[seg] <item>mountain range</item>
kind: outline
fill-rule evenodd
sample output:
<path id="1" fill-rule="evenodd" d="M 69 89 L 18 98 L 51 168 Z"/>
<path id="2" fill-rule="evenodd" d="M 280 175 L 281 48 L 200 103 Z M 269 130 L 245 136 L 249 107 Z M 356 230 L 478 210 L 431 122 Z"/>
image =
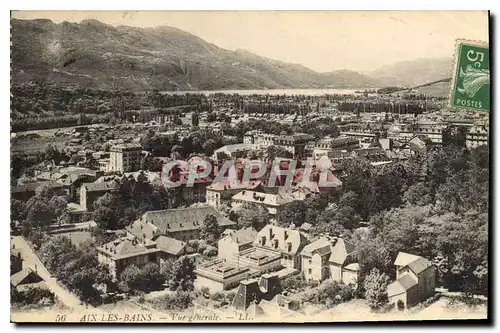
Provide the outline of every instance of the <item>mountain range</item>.
<path id="1" fill-rule="evenodd" d="M 124 89 L 138 91 L 156 89 L 164 91 L 175 90 L 269 89 L 284 88 L 358 88 L 379 87 L 391 85 L 410 86 L 438 80 L 450 76 L 452 59 L 424 59 L 385 66 L 366 74 L 348 70 L 340 70 L 324 73 L 319 73 L 299 64 L 293 64 L 267 58 L 242 50 L 231 51 L 221 48 L 185 31 L 170 27 L 141 28 L 125 26 L 114 27 L 95 20 L 85 20 L 80 23 L 61 22 L 57 24 L 47 19 L 27 20 L 11 19 L 11 82 L 15 84 L 33 80 L 64 85 L 71 84 L 100 89 Z"/>

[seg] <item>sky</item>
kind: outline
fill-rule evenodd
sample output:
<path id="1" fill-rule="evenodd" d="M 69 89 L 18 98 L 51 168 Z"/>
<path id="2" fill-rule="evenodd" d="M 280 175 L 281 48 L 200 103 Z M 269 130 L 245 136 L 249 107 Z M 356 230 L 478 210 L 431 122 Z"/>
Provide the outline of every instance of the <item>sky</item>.
<path id="1" fill-rule="evenodd" d="M 140 27 L 170 26 L 184 30 L 220 47 L 231 50 L 243 49 L 259 55 L 282 61 L 301 64 L 319 72 L 346 69 L 368 72 L 378 67 L 396 62 L 424 58 L 451 58 L 454 53 L 455 42 L 457 38 L 488 41 L 488 13 L 484 11 L 406 11 L 402 12 L 386 11 L 373 11 L 369 12 L 355 11 L 160 11 L 13 11 L 11 17 L 23 19 L 47 18 L 57 23 L 64 21 L 79 22 L 85 19 L 95 19 L 114 26 L 124 25 Z"/>

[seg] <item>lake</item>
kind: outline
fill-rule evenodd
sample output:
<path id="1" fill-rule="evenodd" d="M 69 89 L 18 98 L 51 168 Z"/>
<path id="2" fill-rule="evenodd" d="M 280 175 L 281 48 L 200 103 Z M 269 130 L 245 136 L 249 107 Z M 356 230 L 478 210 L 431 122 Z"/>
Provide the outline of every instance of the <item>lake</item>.
<path id="1" fill-rule="evenodd" d="M 255 94 L 260 95 L 300 95 L 317 96 L 329 94 L 341 94 L 345 95 L 350 94 L 355 94 L 355 91 L 362 91 L 366 89 L 377 89 L 375 88 L 355 88 L 353 89 L 273 89 L 251 90 L 224 90 L 202 91 L 163 91 L 162 94 L 184 94 L 188 93 L 193 94 L 202 94 L 207 95 L 219 93 L 230 94 L 251 95 Z"/>

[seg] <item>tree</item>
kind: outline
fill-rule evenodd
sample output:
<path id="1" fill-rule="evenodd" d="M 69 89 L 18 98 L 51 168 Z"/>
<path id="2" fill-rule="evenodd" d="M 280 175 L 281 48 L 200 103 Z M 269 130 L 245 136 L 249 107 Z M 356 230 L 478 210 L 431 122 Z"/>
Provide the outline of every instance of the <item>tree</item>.
<path id="1" fill-rule="evenodd" d="M 220 229 L 219 227 L 217 218 L 213 215 L 212 216 L 211 214 L 206 216 L 200 229 L 200 238 L 206 240 L 209 244 L 213 244 L 219 240 L 220 236 Z"/>
<path id="2" fill-rule="evenodd" d="M 65 236 L 60 236 L 43 242 L 39 252 L 40 257 L 45 266 L 56 276 L 58 280 L 70 290 L 77 294 L 81 299 L 87 302 L 96 303 L 100 302 L 100 293 L 94 286 L 101 284 L 108 284 L 111 280 L 107 268 L 98 263 L 97 256 L 97 252 L 95 248 L 95 244 L 87 242 L 82 243 L 78 248 L 72 244 L 69 238 Z"/>
<path id="3" fill-rule="evenodd" d="M 11 201 L 10 209 L 11 215 L 11 222 L 17 221 L 21 222 L 25 220 L 26 218 L 26 204 L 22 201 L 15 199 L 12 198 Z"/>
<path id="4" fill-rule="evenodd" d="M 463 170 L 449 176 L 444 183 L 439 186 L 436 192 L 436 200 L 440 205 L 445 210 L 457 213 L 464 213 L 472 210 L 482 212 L 488 212 L 489 194 L 489 171 L 486 169 L 475 169 L 469 170 Z"/>
<path id="5" fill-rule="evenodd" d="M 425 182 L 419 182 L 415 184 L 410 186 L 404 193 L 403 197 L 403 201 L 407 204 L 422 206 L 425 206 L 434 202 L 432 188 L 428 186 Z"/>
<path id="6" fill-rule="evenodd" d="M 30 226 L 41 229 L 48 227 L 54 220 L 56 216 L 55 215 L 53 207 L 51 207 L 49 199 L 37 194 L 28 200 L 26 206 L 27 210 L 26 219 Z"/>
<path id="7" fill-rule="evenodd" d="M 175 290 L 190 291 L 194 289 L 193 283 L 196 277 L 195 271 L 195 264 L 193 260 L 187 256 L 180 256 L 170 267 L 170 269 L 163 269 L 166 279 L 169 286 L 170 290 Z"/>
<path id="8" fill-rule="evenodd" d="M 357 215 L 353 208 L 347 205 L 343 205 L 332 203 L 317 217 L 315 228 L 317 233 L 325 233 L 337 236 L 349 234 L 354 229 L 358 226 L 359 220 L 359 215 Z"/>
<path id="9" fill-rule="evenodd" d="M 387 284 L 388 286 L 389 278 L 386 274 L 380 272 L 376 267 L 370 271 L 370 274 L 366 277 L 364 281 L 365 295 L 367 301 L 370 307 L 375 309 L 379 308 L 388 303 Z"/>
<path id="10" fill-rule="evenodd" d="M 487 293 L 487 274 L 484 274 L 488 257 L 488 213 L 469 212 L 463 215 L 448 213 L 433 219 L 435 223 L 433 226 L 434 230 L 433 239 L 437 253 L 434 259 L 440 281 L 444 287 L 450 290 L 457 290 L 472 294 L 473 292 Z"/>
<path id="11" fill-rule="evenodd" d="M 120 281 L 125 290 L 140 290 L 146 292 L 159 289 L 165 281 L 165 277 L 160 273 L 159 265 L 153 262 L 149 262 L 140 268 L 135 265 L 130 265 L 125 268 L 120 275 Z"/>
<path id="12" fill-rule="evenodd" d="M 273 161 L 277 158 L 291 158 L 293 157 L 292 153 L 285 149 L 279 146 L 272 145 L 267 148 L 266 153 L 266 159 L 269 161 Z"/>
<path id="13" fill-rule="evenodd" d="M 50 207 L 53 212 L 55 220 L 62 224 L 63 221 L 64 216 L 65 218 L 65 214 L 67 207 L 67 199 L 63 196 L 54 196 L 49 202 Z"/>
<path id="14" fill-rule="evenodd" d="M 93 215 L 95 221 L 99 228 L 106 230 L 111 229 L 111 230 L 119 228 L 119 223 L 123 210 L 123 208 L 118 197 L 117 193 L 110 192 L 99 198 L 95 201 L 93 205 L 94 209 Z"/>
<path id="15" fill-rule="evenodd" d="M 278 220 L 278 223 L 282 226 L 288 226 L 292 224 L 296 226 L 296 227 L 300 227 L 305 221 L 307 216 L 307 204 L 303 201 L 296 200 L 286 204 L 281 208 Z"/>
<path id="16" fill-rule="evenodd" d="M 251 227 L 258 231 L 260 231 L 263 227 L 269 223 L 271 216 L 266 208 L 260 205 L 253 203 L 244 204 L 238 212 L 239 217 L 238 220 L 238 225 L 241 227 Z"/>
<path id="17" fill-rule="evenodd" d="M 141 169 L 146 171 L 157 172 L 162 172 L 163 162 L 160 158 L 154 157 L 149 154 L 148 153 L 141 161 Z"/>
<path id="18" fill-rule="evenodd" d="M 168 294 L 164 295 L 153 300 L 154 303 L 160 308 L 171 310 L 182 310 L 186 309 L 192 305 L 193 297 L 190 292 L 178 291 L 174 295 Z"/>
<path id="19" fill-rule="evenodd" d="M 70 238 L 65 236 L 60 236 L 54 238 L 49 241 L 43 243 L 38 253 L 41 260 L 50 272 L 58 272 L 62 270 L 64 264 L 66 259 L 68 259 L 71 254 L 76 252 L 76 248 L 71 242 Z"/>
<path id="20" fill-rule="evenodd" d="M 347 231 L 343 226 L 338 219 L 337 214 L 338 216 L 339 210 L 338 205 L 333 203 L 328 206 L 317 218 L 317 220 L 315 224 L 314 231 L 317 234 L 325 233 L 330 235 L 335 236 L 345 235 Z"/>
<path id="21" fill-rule="evenodd" d="M 123 288 L 127 291 L 128 290 L 133 290 L 140 289 L 141 287 L 141 271 L 137 266 L 132 264 L 133 265 L 129 265 L 121 272 L 120 277 L 120 281 L 124 284 L 126 288 Z"/>
<path id="22" fill-rule="evenodd" d="M 161 274 L 159 265 L 153 262 L 149 262 L 141 268 L 141 275 L 144 285 L 150 290 L 155 290 L 161 288 L 165 282 L 165 277 Z"/>

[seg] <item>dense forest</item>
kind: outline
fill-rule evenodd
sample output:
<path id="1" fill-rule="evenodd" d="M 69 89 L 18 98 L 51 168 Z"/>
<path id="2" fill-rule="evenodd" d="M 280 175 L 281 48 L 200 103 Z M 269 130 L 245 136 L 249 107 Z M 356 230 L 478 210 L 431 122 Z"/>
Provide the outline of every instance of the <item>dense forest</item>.
<path id="1" fill-rule="evenodd" d="M 436 148 L 420 156 L 414 156 L 407 161 L 392 164 L 380 169 L 372 169 L 368 163 L 361 160 L 349 160 L 344 163 L 343 189 L 302 201 L 294 201 L 286 206 L 278 221 L 285 226 L 291 222 L 297 225 L 307 222 L 313 225 L 313 234 L 327 233 L 348 238 L 357 245 L 360 256 L 361 282 L 374 267 L 394 280 L 395 271 L 393 263 L 399 251 L 420 255 L 433 261 L 437 268 L 438 284 L 453 291 L 463 291 L 467 295 L 480 293 L 486 295 L 488 290 L 488 223 L 489 201 L 489 156 L 488 147 L 480 147 L 470 151 L 456 144 L 457 140 L 442 148 Z"/>

